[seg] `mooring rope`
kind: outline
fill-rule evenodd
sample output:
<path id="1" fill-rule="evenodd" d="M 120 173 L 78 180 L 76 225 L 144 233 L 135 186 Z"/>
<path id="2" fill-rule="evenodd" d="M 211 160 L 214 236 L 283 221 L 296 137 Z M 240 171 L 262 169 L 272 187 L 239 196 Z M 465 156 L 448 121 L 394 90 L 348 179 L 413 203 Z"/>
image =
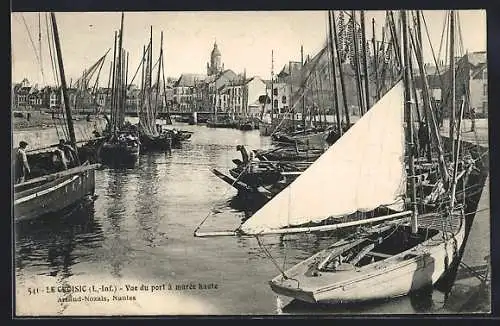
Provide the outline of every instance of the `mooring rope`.
<path id="1" fill-rule="evenodd" d="M 194 233 L 196 234 L 196 233 L 210 216 L 212 215 L 214 207 L 212 207 L 212 209 L 210 211 L 201 222 L 195 229 Z M 235 179 L 231 184 L 231 187 L 232 187 L 247 170 L 249 166 L 250 165 L 246 165 L 243 169 L 241 173 Z M 231 188 L 229 188 L 225 191 L 221 197 L 226 195 Z"/>

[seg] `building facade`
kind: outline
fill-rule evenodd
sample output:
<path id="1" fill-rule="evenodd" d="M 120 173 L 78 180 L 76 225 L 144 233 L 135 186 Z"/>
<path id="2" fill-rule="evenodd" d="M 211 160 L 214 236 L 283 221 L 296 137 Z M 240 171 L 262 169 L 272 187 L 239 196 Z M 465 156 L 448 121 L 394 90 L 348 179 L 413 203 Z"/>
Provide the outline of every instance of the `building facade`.
<path id="1" fill-rule="evenodd" d="M 488 117 L 488 75 L 486 51 L 470 53 L 460 57 L 455 58 L 456 62 L 455 85 L 456 92 L 455 103 L 455 112 L 459 112 L 462 100 L 469 101 L 465 108 L 474 108 L 476 113 L 480 116 L 484 117 Z M 450 99 L 451 93 L 451 74 L 449 66 L 441 65 L 437 66 L 426 65 L 425 67 L 431 100 L 437 107 L 443 107 L 443 112 L 445 117 L 449 117 L 451 110 L 451 103 Z M 422 80 L 416 79 L 416 87 L 419 95 L 418 99 L 422 104 Z"/>

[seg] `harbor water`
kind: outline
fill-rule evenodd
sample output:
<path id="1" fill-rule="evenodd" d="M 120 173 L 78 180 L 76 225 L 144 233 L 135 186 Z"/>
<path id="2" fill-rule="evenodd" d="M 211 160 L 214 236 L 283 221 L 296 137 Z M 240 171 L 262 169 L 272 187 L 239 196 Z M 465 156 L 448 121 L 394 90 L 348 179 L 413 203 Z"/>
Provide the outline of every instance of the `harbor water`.
<path id="1" fill-rule="evenodd" d="M 16 225 L 15 233 L 16 279 L 16 301 L 18 313 L 24 311 L 55 315 L 60 314 L 95 315 L 116 313 L 127 314 L 188 314 L 203 315 L 208 314 L 257 315 L 288 314 L 391 314 L 444 313 L 445 293 L 436 289 L 388 301 L 352 306 L 315 306 L 277 297 L 270 289 L 268 281 L 287 268 L 331 244 L 338 234 L 304 234 L 280 236 L 195 238 L 192 232 L 206 218 L 200 230 L 235 230 L 251 212 L 245 210 L 246 205 L 238 198 L 236 190 L 216 177 L 210 170 L 214 168 L 224 172 L 234 166 L 232 159 L 241 158 L 235 147 L 241 143 L 252 149 L 270 147 L 270 137 L 261 137 L 258 131 L 242 131 L 230 129 L 213 129 L 202 126 L 178 125 L 174 126 L 194 132 L 191 139 L 169 153 L 142 154 L 135 169 L 103 169 L 96 171 L 96 199 L 64 214 L 49 216 L 45 219 Z M 112 306 L 93 302 L 85 304 L 60 300 L 64 293 L 48 294 L 46 287 L 76 286 L 82 284 L 91 287 L 123 286 L 122 295 L 134 296 L 135 300 L 124 300 Z M 42 293 L 38 295 L 39 305 L 25 306 L 31 290 L 39 288 Z M 124 291 L 127 286 L 138 286 L 139 291 Z M 484 238 L 484 246 L 489 246 L 489 238 Z"/>

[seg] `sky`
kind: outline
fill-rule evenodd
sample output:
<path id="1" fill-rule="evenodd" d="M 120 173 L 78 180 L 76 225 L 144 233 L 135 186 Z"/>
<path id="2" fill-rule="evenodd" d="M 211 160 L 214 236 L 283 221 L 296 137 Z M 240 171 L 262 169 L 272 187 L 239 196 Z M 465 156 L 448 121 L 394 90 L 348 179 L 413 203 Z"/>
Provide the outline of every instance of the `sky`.
<path id="1" fill-rule="evenodd" d="M 247 76 L 258 76 L 269 80 L 271 73 L 271 52 L 273 51 L 275 74 L 289 61 L 300 61 L 300 46 L 304 47 L 304 55 L 313 55 L 321 49 L 327 37 L 327 11 L 270 11 L 206 12 L 125 12 L 123 46 L 129 53 L 129 82 L 138 67 L 144 45 L 148 43 L 151 25 L 153 29 L 153 57 L 157 58 L 160 46 L 160 34 L 163 30 L 163 42 L 166 76 L 177 78 L 183 73 L 205 74 L 213 44 L 217 42 L 225 68 L 241 74 L 246 68 Z M 56 14 L 67 81 L 75 80 L 111 48 L 101 73 L 101 86 L 106 86 L 113 49 L 114 31 L 119 29 L 121 12 L 65 12 Z M 46 29 L 47 13 L 24 13 L 12 13 L 11 25 L 12 77 L 13 82 L 19 82 L 26 77 L 32 84 L 55 85 L 51 68 Z M 486 50 L 486 10 L 458 10 L 464 47 L 469 52 Z M 446 11 L 424 11 L 432 45 L 437 53 L 439 47 Z M 367 39 L 372 40 L 371 20 L 375 19 L 376 38 L 380 40 L 382 27 L 385 17 L 385 11 L 365 11 Z M 424 60 L 432 63 L 432 52 L 424 36 Z M 39 16 L 41 24 L 42 64 L 37 64 L 36 55 L 39 51 Z"/>

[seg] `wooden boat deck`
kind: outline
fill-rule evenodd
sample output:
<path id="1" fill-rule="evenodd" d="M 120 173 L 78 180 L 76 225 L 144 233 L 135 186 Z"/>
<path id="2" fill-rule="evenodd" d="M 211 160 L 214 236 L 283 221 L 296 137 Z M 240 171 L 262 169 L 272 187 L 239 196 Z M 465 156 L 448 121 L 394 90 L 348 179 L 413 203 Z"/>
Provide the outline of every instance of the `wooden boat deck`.
<path id="1" fill-rule="evenodd" d="M 442 230 L 450 231 L 454 233 L 458 232 L 462 222 L 461 217 L 459 213 L 452 214 L 450 217 L 446 218 L 446 224 L 445 222 L 445 218 L 436 218 L 435 213 L 431 213 L 427 214 L 423 214 L 418 216 L 418 224 L 419 228 L 426 228 L 443 231 Z"/>

